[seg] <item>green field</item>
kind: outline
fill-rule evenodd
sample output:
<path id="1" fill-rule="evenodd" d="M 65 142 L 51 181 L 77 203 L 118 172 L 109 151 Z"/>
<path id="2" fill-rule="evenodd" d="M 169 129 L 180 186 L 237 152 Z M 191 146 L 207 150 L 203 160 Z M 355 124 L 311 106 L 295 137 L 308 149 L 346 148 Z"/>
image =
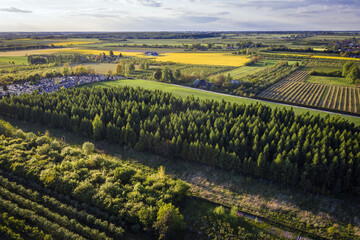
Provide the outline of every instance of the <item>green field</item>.
<path id="1" fill-rule="evenodd" d="M 345 78 L 341 77 L 337 77 L 319 76 L 308 76 L 310 77 L 306 79 L 306 82 L 313 83 L 330 85 L 341 86 L 346 86 L 355 87 L 355 86 L 352 82 Z"/>
<path id="2" fill-rule="evenodd" d="M 267 67 L 270 67 L 275 65 L 280 60 L 266 60 L 268 61 L 263 61 L 259 62 L 252 66 L 243 66 L 230 71 L 224 72 L 224 75 L 226 75 L 226 77 L 229 73 L 231 77 L 235 80 L 239 79 L 247 75 L 253 74 Z M 266 66 L 265 64 L 266 62 Z"/>
<path id="3" fill-rule="evenodd" d="M 252 104 L 261 103 L 267 106 L 274 108 L 282 108 L 284 107 L 288 109 L 292 108 L 296 114 L 301 114 L 307 112 L 307 111 L 312 114 L 318 114 L 323 117 L 329 114 L 321 111 L 307 109 L 299 107 L 295 107 L 285 106 L 274 103 L 252 99 L 235 97 L 230 95 L 222 95 L 210 92 L 202 91 L 195 89 L 191 89 L 159 82 L 150 81 L 144 80 L 117 80 L 115 81 L 101 82 L 85 85 L 81 87 L 93 87 L 97 86 L 106 87 L 118 87 L 127 86 L 136 87 L 140 87 L 151 90 L 160 90 L 173 93 L 175 96 L 182 97 L 194 96 L 203 99 L 213 99 L 219 101 L 223 100 L 232 102 L 240 104 Z M 352 123 L 356 125 L 360 125 L 360 118 L 356 117 L 348 116 L 342 116 L 347 120 Z M 334 113 L 330 113 L 331 116 L 339 116 L 339 114 Z"/>
<path id="4" fill-rule="evenodd" d="M 226 77 L 229 73 L 234 80 L 242 79 L 241 78 L 251 74 L 254 74 L 262 70 L 268 68 L 266 67 L 271 67 L 275 65 L 280 61 L 278 60 L 265 60 L 257 63 L 252 66 L 243 66 L 230 71 L 228 71 L 223 73 Z M 288 61 L 288 62 L 290 65 L 295 63 L 299 61 Z"/>
<path id="5" fill-rule="evenodd" d="M 342 68 L 341 67 L 327 66 L 307 66 L 302 69 L 306 71 L 310 71 L 327 72 L 337 71 L 342 71 Z"/>
<path id="6" fill-rule="evenodd" d="M 13 56 L 15 57 L 0 57 L 0 65 L 7 65 L 12 64 L 13 61 L 15 65 L 26 65 L 28 64 L 27 57 L 17 56 Z M 10 62 L 12 63 L 9 63 Z"/>

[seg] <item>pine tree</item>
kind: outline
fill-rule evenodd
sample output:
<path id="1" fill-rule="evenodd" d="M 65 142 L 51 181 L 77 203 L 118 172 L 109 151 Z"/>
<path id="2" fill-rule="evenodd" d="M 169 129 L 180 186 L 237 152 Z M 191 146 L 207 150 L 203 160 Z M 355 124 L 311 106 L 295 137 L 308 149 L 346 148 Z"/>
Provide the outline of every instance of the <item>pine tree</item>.
<path id="1" fill-rule="evenodd" d="M 104 124 L 99 115 L 97 113 L 92 123 L 93 129 L 93 136 L 95 140 L 99 140 L 104 138 Z"/>

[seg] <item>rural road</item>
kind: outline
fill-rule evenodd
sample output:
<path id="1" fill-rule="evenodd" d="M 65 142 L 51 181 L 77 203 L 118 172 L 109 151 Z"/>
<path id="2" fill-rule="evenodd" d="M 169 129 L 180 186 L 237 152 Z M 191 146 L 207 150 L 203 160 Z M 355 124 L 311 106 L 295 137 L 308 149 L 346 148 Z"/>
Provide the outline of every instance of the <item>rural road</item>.
<path id="1" fill-rule="evenodd" d="M 316 109 L 315 108 L 305 107 L 289 104 L 276 102 L 274 101 L 266 100 L 262 100 L 253 98 L 238 96 L 212 91 L 196 88 L 186 86 L 178 85 L 179 84 L 166 83 L 166 84 L 175 86 L 180 87 L 196 90 L 206 92 L 212 93 L 225 96 L 230 96 L 236 98 L 246 99 L 254 101 L 261 103 L 261 102 L 270 103 L 274 103 L 280 105 L 280 106 L 293 107 L 299 108 L 307 110 L 316 111 L 324 113 L 333 114 L 337 114 L 341 116 L 346 116 L 351 117 L 360 118 L 360 116 L 358 116 L 329 111 Z"/>

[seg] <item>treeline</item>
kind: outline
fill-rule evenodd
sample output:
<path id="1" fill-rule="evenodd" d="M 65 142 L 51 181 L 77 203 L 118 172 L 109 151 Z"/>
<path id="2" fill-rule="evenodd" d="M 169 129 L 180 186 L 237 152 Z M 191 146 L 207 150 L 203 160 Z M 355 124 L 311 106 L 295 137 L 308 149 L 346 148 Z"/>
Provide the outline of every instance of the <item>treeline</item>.
<path id="1" fill-rule="evenodd" d="M 32 55 L 28 56 L 28 63 L 37 65 L 38 64 L 57 63 L 57 64 L 70 63 L 83 63 L 90 62 L 90 58 L 84 55 L 76 54 L 64 54 L 66 55 L 58 54 L 53 54 L 49 55 L 43 56 Z"/>
<path id="2" fill-rule="evenodd" d="M 47 44 L 35 44 L 31 45 L 25 44 L 0 44 L 0 51 L 10 51 L 23 50 L 38 49 L 42 49 L 55 48 L 54 46 L 50 46 Z"/>
<path id="3" fill-rule="evenodd" d="M 160 168 L 157 172 L 144 167 L 140 168 L 96 153 L 93 143 L 84 143 L 82 149 L 68 146 L 46 135 L 38 136 L 33 133 L 26 133 L 15 129 L 1 120 L 0 125 L 0 165 L 1 169 L 0 174 L 0 210 L 7 213 L 20 221 L 18 225 L 32 234 L 44 236 L 40 239 L 124 239 L 124 230 L 136 233 L 147 231 L 150 236 L 155 236 L 167 230 L 175 234 L 184 228 L 183 217 L 174 205 L 181 202 L 187 193 L 189 187 L 179 180 L 175 180 L 166 176 L 164 168 Z M 7 227 L 0 220 L 0 231 L 8 235 L 16 235 L 25 236 L 14 226 Z M 173 218 L 167 218 L 170 211 Z M 26 226 L 33 226 L 37 228 L 30 228 Z M 174 226 L 174 221 L 179 224 Z"/>
<path id="4" fill-rule="evenodd" d="M 309 47 L 305 48 L 290 48 L 286 46 L 273 46 L 266 48 L 261 51 L 278 51 L 283 52 L 281 51 L 288 52 L 299 52 L 304 53 L 302 52 L 308 53 L 312 53 L 316 52 L 313 48 Z"/>
<path id="5" fill-rule="evenodd" d="M 97 139 L 106 139 L 111 143 L 125 144 L 138 151 L 152 151 L 169 156 L 177 157 L 218 167 L 222 169 L 266 179 L 283 184 L 317 192 L 345 192 L 359 195 L 360 171 L 360 133 L 358 128 L 342 119 L 331 117 L 322 118 L 308 114 L 296 115 L 292 110 L 274 109 L 261 105 L 240 105 L 227 102 L 205 101 L 192 98 L 174 98 L 171 94 L 150 90 L 127 88 L 66 89 L 52 94 L 34 95 L 26 94 L 3 99 L 0 103 L 0 114 L 22 120 L 26 120 L 72 131 Z"/>

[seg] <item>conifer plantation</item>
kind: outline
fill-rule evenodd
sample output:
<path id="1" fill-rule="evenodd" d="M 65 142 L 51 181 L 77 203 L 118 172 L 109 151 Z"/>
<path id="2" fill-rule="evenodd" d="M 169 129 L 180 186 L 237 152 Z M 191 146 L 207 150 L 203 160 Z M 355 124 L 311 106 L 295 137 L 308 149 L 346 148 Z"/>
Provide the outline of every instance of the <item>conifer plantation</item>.
<path id="1" fill-rule="evenodd" d="M 243 105 L 192 98 L 177 98 L 170 94 L 159 91 L 150 91 L 139 88 L 123 87 L 125 88 L 78 88 L 66 89 L 50 94 L 24 94 L 0 100 L 0 112 L 3 116 L 32 122 L 72 131 L 97 140 L 105 139 L 109 142 L 127 146 L 137 151 L 151 151 L 165 156 L 207 164 L 224 170 L 268 180 L 282 185 L 293 186 L 303 190 L 324 193 L 345 193 L 360 196 L 360 129 L 338 117 L 330 117 L 322 118 L 309 114 L 295 115 L 293 111 L 279 108 L 274 109 L 261 105 Z"/>

